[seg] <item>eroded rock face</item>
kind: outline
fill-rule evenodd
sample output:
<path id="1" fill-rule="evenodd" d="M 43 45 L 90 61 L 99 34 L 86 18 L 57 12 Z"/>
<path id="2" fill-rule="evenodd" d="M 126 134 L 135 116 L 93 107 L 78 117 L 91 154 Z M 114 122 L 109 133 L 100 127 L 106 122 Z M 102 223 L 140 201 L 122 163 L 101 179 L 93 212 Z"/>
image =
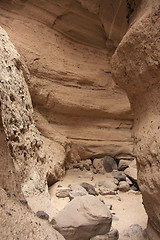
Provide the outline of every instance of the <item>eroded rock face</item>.
<path id="1" fill-rule="evenodd" d="M 134 134 L 135 136 L 135 151 L 137 159 L 138 175 L 138 183 L 142 193 L 144 205 L 148 215 L 148 232 L 150 239 L 155 240 L 160 239 L 160 205 L 159 201 L 160 191 L 160 177 L 159 173 L 160 161 L 159 162 L 160 157 L 159 116 L 160 103 L 159 99 L 160 93 L 159 89 L 160 75 L 160 32 L 159 28 L 160 22 L 160 4 L 158 0 L 152 1 L 143 0 L 141 5 L 137 14 L 133 20 L 132 25 L 120 44 L 113 57 L 113 63 L 112 61 L 113 70 L 116 82 L 127 92 L 135 114 Z"/>
<path id="2" fill-rule="evenodd" d="M 57 0 L 37 1 L 30 0 L 26 1 L 5 1 L 0 1 L 0 19 L 2 25 L 9 35 L 19 53 L 24 57 L 30 72 L 31 78 L 27 81 L 34 107 L 34 117 L 37 127 L 44 137 L 48 138 L 53 141 L 57 141 L 66 149 L 68 161 L 99 157 L 107 155 L 115 156 L 121 153 L 128 154 L 133 154 L 133 141 L 131 137 L 132 119 L 129 103 L 125 93 L 113 82 L 110 63 L 112 54 L 127 29 L 127 10 L 125 1 L 102 1 L 98 0 L 90 1 Z"/>
<path id="3" fill-rule="evenodd" d="M 0 148 L 0 187 L 1 187 L 11 194 L 13 193 L 17 193 L 20 191 L 20 187 L 17 181 L 16 180 L 17 177 L 15 173 L 16 172 L 15 169 L 13 161 L 10 156 L 10 153 L 7 145 L 6 136 L 4 132 L 4 129 L 2 125 L 2 121 L 0 119 L 0 137 L 1 141 Z"/>
<path id="4" fill-rule="evenodd" d="M 56 180 L 63 175 L 64 171 L 65 149 L 57 143 L 51 142 L 40 135 L 40 133 L 35 126 L 33 118 L 33 110 L 29 92 L 25 81 L 29 76 L 28 70 L 21 60 L 19 55 L 10 41 L 5 31 L 0 27 L 0 93 L 1 111 L 2 123 L 6 141 L 3 140 L 4 136 L 2 136 L 2 141 L 5 145 L 3 149 L 7 150 L 6 143 L 7 142 L 10 154 L 4 155 L 4 159 L 0 161 L 7 176 L 10 170 L 11 177 L 11 181 L 13 177 L 13 182 L 6 183 L 4 187 L 3 176 L 5 177 L 5 173 L 1 176 L 1 186 L 7 190 L 9 189 L 9 185 L 13 192 L 17 188 L 24 196 L 32 210 L 36 212 L 40 210 L 43 210 L 51 215 L 51 218 L 54 215 L 52 207 L 50 202 L 47 183 L 47 176 L 52 175 L 52 181 Z M 57 155 L 58 155 L 58 159 L 56 160 Z M 12 188 L 13 183 L 13 190 Z"/>
<path id="5" fill-rule="evenodd" d="M 15 198 L 11 198 L 8 194 L 8 197 L 6 193 L 0 186 L 0 212 L 1 234 L 1 239 L 3 240 L 10 239 L 37 240 L 45 240 L 43 239 L 52 240 L 65 240 L 63 236 L 55 230 L 53 228 L 48 222 L 47 220 L 42 220 L 34 215 L 30 210 L 26 207 L 22 203 Z"/>

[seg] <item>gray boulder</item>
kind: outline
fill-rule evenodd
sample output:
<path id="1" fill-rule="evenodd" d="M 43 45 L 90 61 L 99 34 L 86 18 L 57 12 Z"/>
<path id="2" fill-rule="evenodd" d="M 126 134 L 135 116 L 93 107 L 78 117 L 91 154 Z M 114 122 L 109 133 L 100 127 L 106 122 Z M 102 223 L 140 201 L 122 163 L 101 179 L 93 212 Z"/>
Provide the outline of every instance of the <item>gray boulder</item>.
<path id="1" fill-rule="evenodd" d="M 118 180 L 118 182 L 122 181 L 126 181 L 126 175 L 121 172 L 117 171 L 115 172 L 114 172 L 111 174 L 115 177 L 114 178 Z"/>
<path id="2" fill-rule="evenodd" d="M 112 218 L 111 214 L 108 209 L 103 203 L 93 196 L 88 195 L 80 197 L 77 197 L 67 204 L 64 209 L 61 210 L 51 222 L 54 226 L 54 228 L 60 232 L 65 238 L 67 240 L 88 240 L 93 237 L 97 235 L 103 235 L 109 232 L 111 226 Z"/>
<path id="3" fill-rule="evenodd" d="M 144 232 L 141 226 L 137 224 L 134 224 L 132 225 L 127 229 L 122 232 L 120 240 L 144 240 L 146 239 L 145 230 Z"/>
<path id="4" fill-rule="evenodd" d="M 84 182 L 80 184 L 88 193 L 88 194 L 92 195 L 97 196 L 98 194 L 93 185 L 92 185 L 88 183 Z"/>
<path id="5" fill-rule="evenodd" d="M 103 161 L 103 165 L 106 172 L 112 172 L 113 170 L 117 170 L 117 164 L 114 158 L 110 156 L 105 156 L 107 157 L 104 157 Z"/>

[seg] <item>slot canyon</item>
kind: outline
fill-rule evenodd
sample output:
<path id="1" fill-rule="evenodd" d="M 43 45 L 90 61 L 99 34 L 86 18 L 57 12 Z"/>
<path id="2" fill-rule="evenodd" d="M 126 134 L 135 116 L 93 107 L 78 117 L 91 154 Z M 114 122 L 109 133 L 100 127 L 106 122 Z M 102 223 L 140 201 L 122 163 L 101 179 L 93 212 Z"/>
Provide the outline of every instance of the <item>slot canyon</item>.
<path id="1" fill-rule="evenodd" d="M 0 153 L 0 238 L 4 240 L 23 240 L 27 239 L 44 240 L 118 240 L 160 240 L 160 138 L 159 134 L 160 128 L 160 83 L 160 0 L 13 0 L 0 0 L 0 133 L 1 138 Z"/>

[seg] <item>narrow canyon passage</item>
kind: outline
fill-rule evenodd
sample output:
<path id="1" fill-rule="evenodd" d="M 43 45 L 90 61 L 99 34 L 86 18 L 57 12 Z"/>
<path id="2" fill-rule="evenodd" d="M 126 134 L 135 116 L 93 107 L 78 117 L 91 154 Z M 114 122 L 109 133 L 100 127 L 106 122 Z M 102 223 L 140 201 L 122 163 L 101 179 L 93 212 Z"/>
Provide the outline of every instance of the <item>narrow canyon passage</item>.
<path id="1" fill-rule="evenodd" d="M 9 239 L 11 233 L 15 227 L 12 220 L 18 209 L 22 209 L 22 224 L 20 228 L 24 229 L 25 222 L 23 216 L 28 214 L 29 228 L 23 236 L 22 231 L 14 231 L 15 239 L 52 239 L 52 235 L 57 239 L 71 239 L 72 233 L 65 233 L 58 223 L 64 210 L 76 207 L 76 198 L 67 196 L 67 201 L 56 195 L 59 184 L 66 188 L 72 183 L 93 185 L 98 196 L 94 198 L 88 194 L 79 200 L 84 208 L 92 212 L 97 216 L 96 208 L 91 207 L 94 203 L 102 214 L 101 219 L 101 227 L 97 228 L 90 223 L 89 235 L 82 236 L 82 240 L 96 240 L 100 239 L 96 234 L 105 235 L 103 239 L 118 240 L 118 233 L 109 231 L 112 221 L 114 228 L 118 229 L 120 234 L 119 239 L 124 240 L 128 233 L 131 239 L 138 240 L 148 234 L 149 240 L 159 240 L 159 228 L 159 138 L 158 134 L 159 124 L 159 42 L 159 1 L 139 0 L 116 1 L 94 0 L 34 0 L 0 0 L 0 19 L 1 27 L 0 31 L 1 71 L 0 90 L 1 112 L 1 135 L 2 139 L 0 161 L 1 169 L 0 176 L 2 216 L 6 219 L 2 223 L 3 234 L 2 239 Z M 42 219 L 42 229 L 37 227 L 35 232 L 29 233 L 36 223 L 36 218 Z M 5 229 L 8 218 L 5 216 L 10 216 L 11 227 L 5 237 Z M 148 216 L 147 232 L 142 232 L 146 225 L 147 218 L 143 208 L 142 201 Z M 137 230 L 140 235 L 136 238 L 130 235 Z M 122 221 L 123 215 L 134 215 Z M 108 205 L 113 205 L 113 211 L 108 212 Z M 133 209 L 136 204 L 139 215 L 135 213 Z M 70 186 L 68 191 L 79 193 Z M 132 225 L 130 232 L 123 233 Z M 59 231 L 61 235 L 52 228 L 51 224 Z M 104 164 L 105 159 L 113 164 Z M 138 175 L 138 179 L 135 160 L 137 160 Z M 107 205 L 107 215 L 103 215 Z M 77 237 L 75 232 L 74 240 L 81 239 Z M 138 189 L 142 191 L 143 201 Z M 104 222 L 108 228 L 104 229 Z"/>

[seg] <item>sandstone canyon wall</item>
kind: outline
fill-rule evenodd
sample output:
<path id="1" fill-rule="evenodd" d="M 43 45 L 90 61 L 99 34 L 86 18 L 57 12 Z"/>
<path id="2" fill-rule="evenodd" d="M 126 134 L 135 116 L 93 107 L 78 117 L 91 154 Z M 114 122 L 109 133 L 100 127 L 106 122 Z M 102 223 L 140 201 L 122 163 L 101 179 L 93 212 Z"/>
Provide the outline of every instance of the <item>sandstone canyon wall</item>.
<path id="1" fill-rule="evenodd" d="M 93 1 L 33 1 L 0 1 L 1 12 L 0 19 L 2 27 L 6 30 L 15 46 L 18 51 L 24 59 L 29 69 L 31 77 L 27 82 L 29 87 L 34 109 L 34 117 L 36 124 L 42 135 L 53 141 L 59 142 L 66 149 L 68 160 L 77 160 L 97 157 L 101 157 L 105 155 L 133 154 L 133 141 L 131 137 L 132 120 L 132 116 L 129 102 L 126 95 L 113 81 L 111 74 L 111 66 L 110 64 L 112 53 L 126 31 L 128 25 L 126 17 L 127 13 L 126 3 L 117 1 L 106 1 L 101 1 L 97 0 Z"/>
<path id="2" fill-rule="evenodd" d="M 24 195 L 32 209 L 36 212 L 39 208 L 38 203 L 40 200 L 40 204 L 44 204 L 43 208 L 52 215 L 52 206 L 50 209 L 49 195 L 47 185 L 47 176 L 52 175 L 52 181 L 56 180 L 62 175 L 64 167 L 65 152 L 63 148 L 56 143 L 49 142 L 49 139 L 46 139 L 40 135 L 40 133 L 35 126 L 33 119 L 33 110 L 29 92 L 25 81 L 29 76 L 26 66 L 21 61 L 20 56 L 16 51 L 9 39 L 5 31 L 1 27 L 0 32 L 1 43 L 0 54 L 0 61 L 1 65 L 0 78 L 1 87 L 0 91 L 1 109 L 1 114 L 3 129 L 1 129 L 2 144 L 1 145 L 2 150 L 1 155 L 1 182 L 2 182 L 1 186 L 12 193 L 18 193 L 18 189 Z M 9 151 L 8 150 L 6 145 L 8 145 Z M 57 158 L 58 163 L 55 162 Z M 56 155 L 58 152 L 58 158 Z"/>
<path id="3" fill-rule="evenodd" d="M 127 92 L 135 115 L 134 122 L 134 132 L 135 152 L 137 159 L 139 186 L 142 192 L 144 205 L 147 213 L 149 217 L 148 222 L 148 234 L 151 240 L 156 240 L 160 239 L 160 204 L 159 200 L 160 192 L 160 147 L 159 128 L 160 103 L 159 99 L 160 91 L 160 14 L 160 1 L 150 1 L 144 0 L 141 5 L 139 11 L 135 17 L 128 31 L 114 54 L 112 62 L 114 76 L 117 83 Z"/>
<path id="4" fill-rule="evenodd" d="M 39 132 L 34 124 L 33 117 L 33 110 L 30 95 L 25 80 L 29 75 L 26 67 L 22 62 L 19 55 L 10 41 L 5 31 L 0 27 L 0 91 L 1 113 L 1 142 L 0 165 L 1 169 L 0 174 L 0 205 L 1 239 L 54 239 L 65 239 L 47 223 L 43 223 L 34 216 L 33 212 L 36 213 L 39 209 L 43 209 L 50 217 L 54 217 L 54 211 L 50 201 L 47 183 L 47 174 L 52 174 L 57 179 L 59 173 L 63 172 L 63 163 L 61 167 L 61 160 L 56 166 L 56 158 L 55 154 L 58 148 L 54 149 L 52 146 L 52 151 L 49 156 L 48 145 L 46 148 L 47 141 L 41 137 Z M 60 166 L 59 171 L 55 171 L 57 166 Z M 61 155 L 59 155 L 59 160 L 61 159 Z M 53 154 L 54 156 L 54 163 L 53 160 Z"/>
<path id="5" fill-rule="evenodd" d="M 22 57 L 21 58 L 9 40 L 5 32 L 1 29 L 1 114 L 1 150 L 0 160 L 1 170 L 0 183 L 1 187 L 11 192 L 23 195 L 35 213 L 40 205 L 52 218 L 55 212 L 51 208 L 47 186 L 53 183 L 63 175 L 66 162 L 83 159 L 99 157 L 106 155 L 116 156 L 121 154 L 131 156 L 133 152 L 133 140 L 131 136 L 132 120 L 133 116 L 128 99 L 123 89 L 127 92 L 130 101 L 135 115 L 134 133 L 135 151 L 137 158 L 139 185 L 143 195 L 144 205 L 149 216 L 148 227 L 148 233 L 151 240 L 156 240 L 160 239 L 159 184 L 159 138 L 158 134 L 159 128 L 159 52 L 159 0 L 151 0 L 133 1 L 133 6 L 127 7 L 126 1 L 109 1 L 99 0 L 89 1 L 77 0 L 43 1 L 1 0 L 0 5 L 0 19 L 1 25 L 7 32 L 11 40 Z M 121 88 L 113 82 L 112 71 L 116 82 Z"/>
<path id="6" fill-rule="evenodd" d="M 48 214 L 50 221 L 54 214 L 54 208 L 51 204 L 47 187 L 63 176 L 65 167 L 69 161 L 75 161 L 88 158 L 101 157 L 107 154 L 113 156 L 121 155 L 133 156 L 133 141 L 131 137 L 132 115 L 129 102 L 125 93 L 114 83 L 111 73 L 111 57 L 117 45 L 126 31 L 127 27 L 127 19 L 123 16 L 123 26 L 119 25 L 120 12 L 126 11 L 126 5 L 117 1 L 108 8 L 113 11 L 105 21 L 106 15 L 103 0 L 101 5 L 99 1 L 95 1 L 93 6 L 85 1 L 2 1 L 0 3 L 0 19 L 1 25 L 7 32 L 15 47 L 11 43 L 5 31 L 0 28 L 1 76 L 1 135 L 2 136 L 0 162 L 1 167 L 0 186 L 10 194 L 26 201 L 29 207 L 35 213 L 41 210 Z M 6 199 L 5 194 L 2 190 L 2 199 Z M 6 201 L 13 206 L 12 202 Z M 17 53 L 16 48 L 20 54 Z"/>

